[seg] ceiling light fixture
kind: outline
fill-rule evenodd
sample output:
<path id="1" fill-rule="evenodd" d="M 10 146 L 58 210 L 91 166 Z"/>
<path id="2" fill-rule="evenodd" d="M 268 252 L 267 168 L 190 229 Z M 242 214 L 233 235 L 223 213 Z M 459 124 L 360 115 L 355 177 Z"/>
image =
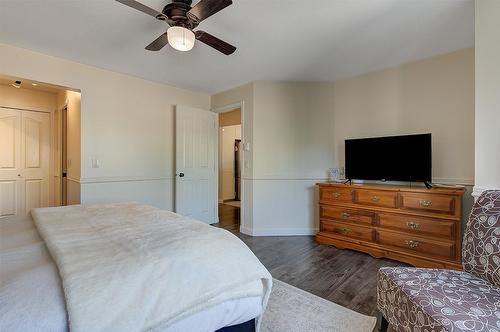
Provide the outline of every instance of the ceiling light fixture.
<path id="1" fill-rule="evenodd" d="M 35 83 L 32 83 L 32 86 L 37 86 L 39 84 Z"/>
<path id="2" fill-rule="evenodd" d="M 194 47 L 195 39 L 195 34 L 190 30 L 186 28 L 178 26 L 174 26 L 167 29 L 167 36 L 168 42 L 173 48 L 179 51 L 190 51 Z"/>
<path id="3" fill-rule="evenodd" d="M 15 82 L 15 83 L 10 84 L 14 87 L 19 89 L 21 86 L 21 84 L 22 82 L 18 80 L 16 81 Z"/>

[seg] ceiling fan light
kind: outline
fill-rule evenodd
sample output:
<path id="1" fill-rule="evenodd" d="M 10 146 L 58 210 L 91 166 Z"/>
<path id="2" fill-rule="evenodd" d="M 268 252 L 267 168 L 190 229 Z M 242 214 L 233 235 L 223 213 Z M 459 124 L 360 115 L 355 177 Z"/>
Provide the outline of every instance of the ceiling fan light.
<path id="1" fill-rule="evenodd" d="M 167 29 L 167 36 L 169 44 L 175 49 L 181 51 L 190 51 L 194 47 L 195 39 L 195 34 L 190 30 L 183 27 L 174 26 Z"/>

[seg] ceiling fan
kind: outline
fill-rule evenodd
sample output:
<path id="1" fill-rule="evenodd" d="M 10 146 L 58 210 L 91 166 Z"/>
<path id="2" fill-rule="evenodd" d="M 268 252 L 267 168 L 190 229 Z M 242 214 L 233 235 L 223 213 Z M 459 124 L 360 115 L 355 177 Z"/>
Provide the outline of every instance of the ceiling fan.
<path id="1" fill-rule="evenodd" d="M 202 30 L 193 31 L 202 21 L 223 9 L 232 4 L 232 0 L 202 0 L 191 8 L 192 0 L 173 0 L 163 8 L 162 13 L 134 0 L 116 0 L 116 1 L 154 17 L 158 20 L 166 22 L 169 26 L 166 32 L 149 44 L 145 49 L 151 51 L 159 51 L 169 43 L 174 49 L 181 51 L 188 51 L 193 48 L 196 39 L 206 44 L 227 55 L 233 54 L 237 48 L 217 38 Z"/>

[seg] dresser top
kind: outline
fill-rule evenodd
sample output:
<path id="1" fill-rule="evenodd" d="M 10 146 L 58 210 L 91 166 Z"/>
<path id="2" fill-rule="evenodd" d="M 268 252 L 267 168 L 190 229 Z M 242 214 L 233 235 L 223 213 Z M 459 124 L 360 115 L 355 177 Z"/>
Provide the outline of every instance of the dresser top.
<path id="1" fill-rule="evenodd" d="M 465 188 L 460 186 L 452 187 L 432 187 L 431 189 L 421 186 L 403 186 L 376 184 L 346 184 L 335 182 L 322 182 L 317 184 L 318 186 L 323 187 L 349 188 L 354 189 L 363 189 L 370 190 L 387 191 L 412 192 L 416 192 L 434 194 L 461 195 L 463 195 L 465 191 Z"/>

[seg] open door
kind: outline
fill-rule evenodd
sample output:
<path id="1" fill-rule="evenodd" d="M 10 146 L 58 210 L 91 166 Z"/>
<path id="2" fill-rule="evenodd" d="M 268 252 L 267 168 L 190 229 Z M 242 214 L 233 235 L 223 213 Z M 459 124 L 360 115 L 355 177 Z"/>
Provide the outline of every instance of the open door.
<path id="1" fill-rule="evenodd" d="M 182 106 L 176 106 L 176 165 L 175 198 L 175 209 L 177 213 L 208 223 L 216 223 L 217 200 L 216 195 L 216 162 L 215 158 L 217 138 L 217 118 L 215 113 L 205 110 Z"/>

